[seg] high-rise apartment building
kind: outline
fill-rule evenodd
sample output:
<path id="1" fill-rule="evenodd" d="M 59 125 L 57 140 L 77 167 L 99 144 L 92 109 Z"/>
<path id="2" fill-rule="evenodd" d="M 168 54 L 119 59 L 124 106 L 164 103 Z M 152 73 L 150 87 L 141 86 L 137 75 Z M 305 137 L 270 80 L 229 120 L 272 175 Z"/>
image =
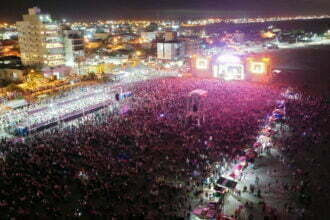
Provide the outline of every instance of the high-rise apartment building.
<path id="1" fill-rule="evenodd" d="M 83 35 L 80 31 L 72 30 L 64 30 L 64 36 L 65 56 L 65 62 L 67 66 L 73 67 L 77 67 L 78 63 L 81 61 L 85 54 L 84 51 L 84 42 Z"/>
<path id="2" fill-rule="evenodd" d="M 23 21 L 17 22 L 17 26 L 22 63 L 25 65 L 29 65 L 46 66 L 52 67 L 64 64 L 65 63 L 64 56 L 64 47 L 61 26 L 57 23 L 53 21 L 49 14 L 42 14 L 39 8 L 35 7 L 28 10 L 29 13 L 27 15 L 23 15 Z"/>
<path id="3" fill-rule="evenodd" d="M 169 60 L 177 60 L 183 57 L 184 55 L 184 48 L 182 43 L 178 41 L 170 41 L 166 42 L 158 42 L 157 45 L 157 57 L 158 59 Z"/>

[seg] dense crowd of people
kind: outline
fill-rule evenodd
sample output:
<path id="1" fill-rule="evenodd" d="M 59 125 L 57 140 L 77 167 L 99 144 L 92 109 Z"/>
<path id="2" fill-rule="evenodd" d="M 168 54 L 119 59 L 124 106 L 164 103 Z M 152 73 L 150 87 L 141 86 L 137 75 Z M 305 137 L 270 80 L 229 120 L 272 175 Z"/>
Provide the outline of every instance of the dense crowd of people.
<path id="1" fill-rule="evenodd" d="M 85 122 L 79 125 L 53 129 L 28 138 L 23 142 L 15 143 L 3 140 L 1 146 L 0 213 L 6 217 L 34 214 L 40 216 L 69 216 L 104 215 L 128 218 L 142 216 L 148 219 L 167 218 L 187 215 L 192 209 L 189 197 L 197 194 L 196 189 L 209 174 L 213 163 L 223 164 L 233 159 L 256 140 L 257 133 L 266 115 L 271 112 L 280 93 L 277 89 L 269 86 L 244 82 L 225 82 L 209 79 L 200 80 L 192 79 L 166 78 L 138 82 L 125 88 L 135 94 L 132 98 L 122 101 L 121 108 L 126 110 L 116 114 L 106 109 L 93 115 L 86 116 Z M 207 90 L 207 96 L 201 97 L 191 107 L 191 99 L 188 94 L 195 89 Z M 303 123 L 300 116 L 292 113 L 291 123 L 294 128 Z M 316 109 L 310 108 L 310 118 L 319 116 Z M 291 151 L 288 146 L 282 149 Z"/>
<path id="2" fill-rule="evenodd" d="M 15 128 L 20 127 L 32 128 L 37 126 L 40 124 L 50 123 L 58 120 L 63 116 L 67 114 L 73 114 L 74 112 L 78 112 L 108 100 L 113 99 L 110 95 L 121 91 L 118 89 L 111 89 L 111 84 L 106 84 L 102 86 L 99 85 L 89 86 L 89 88 L 82 88 L 71 91 L 64 96 L 62 95 L 43 101 L 6 112 L 0 115 L 0 129 L 4 129 L 10 133 L 15 133 Z M 121 79 L 121 83 L 129 83 L 154 78 L 177 75 L 177 72 L 163 71 L 152 71 L 153 69 L 132 69 L 132 71 L 120 73 Z M 11 116 L 15 114 L 15 118 Z"/>
<path id="3" fill-rule="evenodd" d="M 286 161 L 292 169 L 292 175 L 299 183 L 290 190 L 298 193 L 297 201 L 300 207 L 306 210 L 305 215 L 309 219 L 327 219 L 329 216 L 328 206 L 330 199 L 328 192 L 330 190 L 328 182 L 330 178 L 328 170 L 329 162 L 328 158 L 329 154 L 330 126 L 329 120 L 330 112 L 330 106 L 326 96 L 319 95 L 317 96 L 310 96 L 306 95 L 301 95 L 297 98 L 289 99 L 287 103 L 287 122 L 290 129 L 290 136 L 280 140 L 279 144 L 284 155 L 286 155 L 288 161 Z"/>
<path id="4" fill-rule="evenodd" d="M 178 76 L 179 72 L 176 68 L 176 70 L 170 69 L 162 69 L 164 70 L 159 69 L 155 70 L 155 69 L 149 67 L 147 68 L 144 66 L 139 66 L 132 68 L 133 67 L 128 67 L 125 71 L 121 70 L 115 73 L 117 79 L 127 83 L 150 79 L 152 79 L 162 77 L 174 77 Z"/>
<path id="5" fill-rule="evenodd" d="M 66 115 L 75 113 L 104 102 L 114 98 L 108 93 L 115 93 L 112 91 L 105 86 L 99 88 L 95 88 L 91 87 L 87 89 L 71 91 L 69 95 L 58 97 L 53 98 L 51 102 L 41 103 L 25 106 L 21 108 L 12 110 L 5 113 L 0 116 L 1 129 L 14 133 L 15 128 L 21 127 L 30 129 L 39 125 L 40 124 L 48 123 L 59 120 Z"/>

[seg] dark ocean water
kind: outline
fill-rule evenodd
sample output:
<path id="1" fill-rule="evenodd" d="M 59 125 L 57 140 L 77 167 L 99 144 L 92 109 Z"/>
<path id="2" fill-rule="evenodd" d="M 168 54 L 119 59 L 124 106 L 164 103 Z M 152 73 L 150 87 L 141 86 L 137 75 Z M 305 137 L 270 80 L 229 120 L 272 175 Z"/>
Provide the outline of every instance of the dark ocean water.
<path id="1" fill-rule="evenodd" d="M 237 24 L 214 24 L 203 27 L 194 27 L 193 29 L 197 31 L 201 30 L 205 30 L 209 33 L 220 33 L 224 31 L 234 31 L 238 30 L 246 33 L 249 32 L 253 32 L 258 31 L 272 25 L 277 28 L 279 28 L 283 31 L 298 30 L 303 30 L 307 32 L 311 32 L 322 33 L 330 29 L 330 19 L 318 19 L 316 20 L 301 20 L 291 21 L 269 22 L 259 23 Z"/>

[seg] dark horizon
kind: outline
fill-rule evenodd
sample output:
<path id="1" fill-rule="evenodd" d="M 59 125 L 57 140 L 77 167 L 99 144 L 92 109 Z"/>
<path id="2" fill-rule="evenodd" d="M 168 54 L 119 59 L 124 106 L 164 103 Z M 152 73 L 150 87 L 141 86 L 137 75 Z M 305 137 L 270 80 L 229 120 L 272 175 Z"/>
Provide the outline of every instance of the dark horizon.
<path id="1" fill-rule="evenodd" d="M 69 20 L 94 21 L 100 19 L 183 19 L 209 17 L 245 17 L 268 16 L 313 15 L 330 14 L 330 2 L 327 0 L 316 0 L 312 1 L 308 0 L 237 0 L 208 0 L 202 1 L 192 0 L 188 2 L 180 0 L 160 0 L 156 2 L 152 0 L 142 0 L 138 1 L 130 0 L 123 0 L 119 2 L 112 0 L 93 0 L 95 1 L 82 0 L 78 1 L 74 0 L 27 0 L 23 1 L 17 0 L 4 0 L 0 9 L 0 22 L 13 22 L 21 20 L 23 14 L 27 14 L 27 9 L 35 6 L 40 7 L 43 12 L 49 13 L 56 18 L 65 18 Z"/>

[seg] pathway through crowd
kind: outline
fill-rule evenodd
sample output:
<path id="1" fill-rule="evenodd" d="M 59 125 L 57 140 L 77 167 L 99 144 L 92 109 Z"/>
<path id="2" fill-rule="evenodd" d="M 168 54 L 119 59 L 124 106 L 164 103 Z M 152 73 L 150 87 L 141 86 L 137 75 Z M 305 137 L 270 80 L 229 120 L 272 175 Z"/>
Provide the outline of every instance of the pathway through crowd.
<path id="1" fill-rule="evenodd" d="M 221 210 L 221 216 L 227 216 L 222 219 L 252 219 L 256 220 L 261 219 L 296 219 L 304 211 L 298 208 L 297 209 L 294 200 L 295 195 L 291 190 L 290 186 L 296 185 L 295 181 L 292 177 L 292 171 L 286 162 L 286 157 L 282 154 L 280 145 L 278 140 L 290 135 L 290 129 L 285 123 L 285 100 L 278 100 L 277 103 L 282 103 L 282 108 L 276 107 L 271 116 L 267 118 L 267 122 L 262 130 L 271 128 L 269 138 L 256 148 L 258 154 L 253 163 L 246 163 L 246 161 L 241 161 L 237 158 L 224 172 L 219 171 L 216 175 L 215 179 L 221 176 L 237 181 L 236 188 L 226 193 Z M 214 197 L 215 190 L 214 189 L 214 184 L 203 184 L 202 194 L 192 203 L 196 205 L 194 210 L 203 209 L 213 202 L 219 202 L 218 198 Z M 196 215 L 192 214 L 189 218 L 193 220 L 200 219 Z M 298 98 L 296 97 L 289 97 L 283 94 L 283 98 Z M 281 120 L 276 116 L 280 110 Z M 242 163 L 242 168 L 238 165 Z M 260 135 L 258 139 L 260 143 Z"/>

